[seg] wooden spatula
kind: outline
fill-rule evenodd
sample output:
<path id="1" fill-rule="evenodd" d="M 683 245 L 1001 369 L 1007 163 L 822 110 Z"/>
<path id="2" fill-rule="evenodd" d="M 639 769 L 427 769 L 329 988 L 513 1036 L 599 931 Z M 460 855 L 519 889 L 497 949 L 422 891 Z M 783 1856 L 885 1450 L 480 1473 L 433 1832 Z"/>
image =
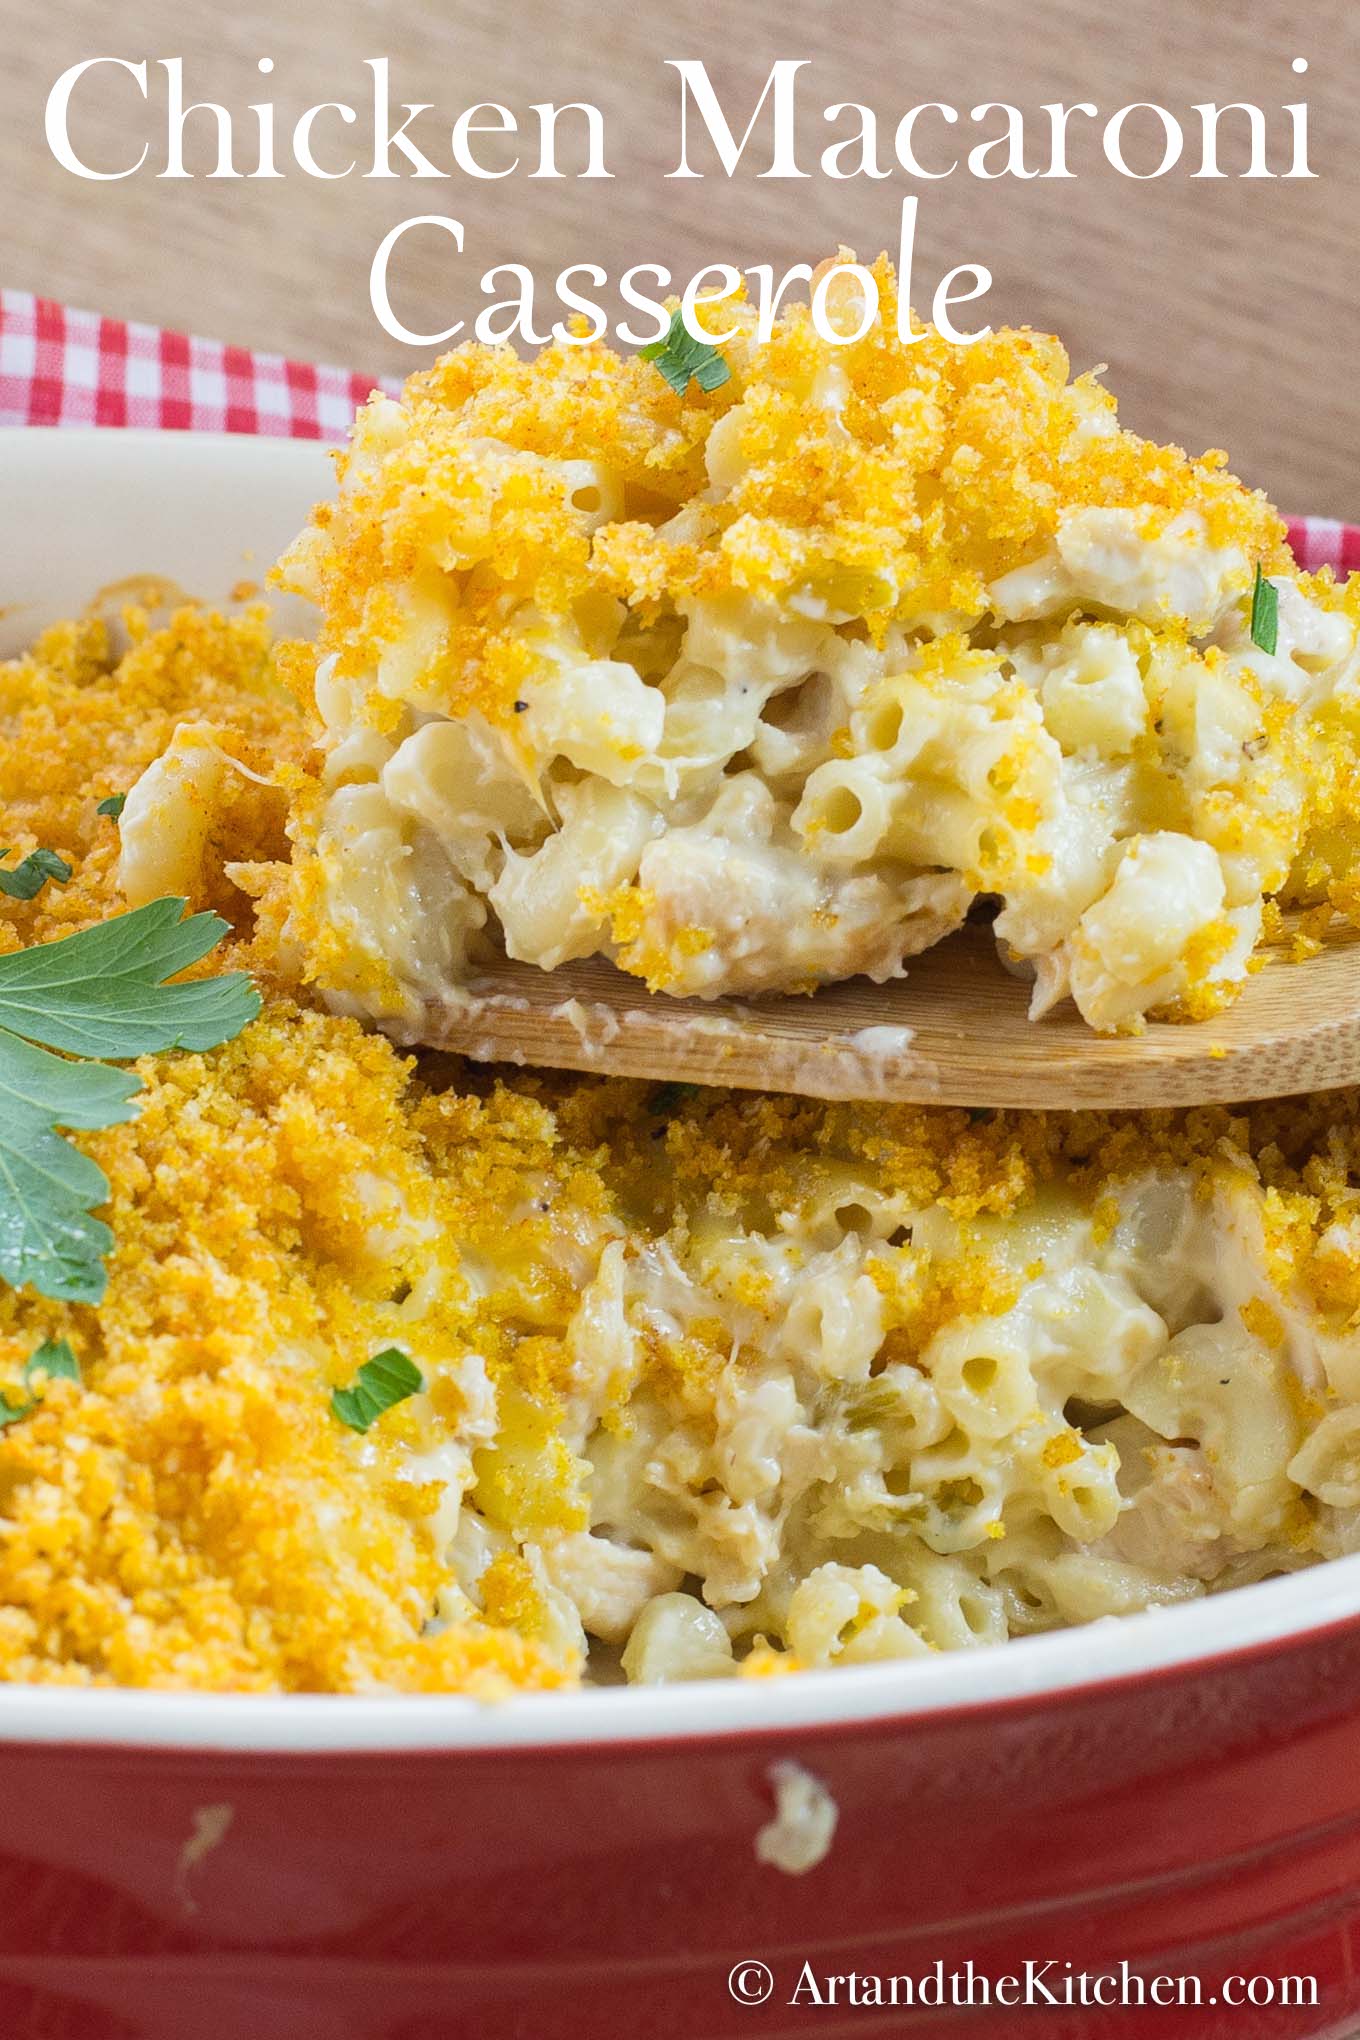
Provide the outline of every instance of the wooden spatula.
<path id="1" fill-rule="evenodd" d="M 664 1080 L 790 1092 L 828 1099 L 876 1099 L 971 1106 L 1061 1109 L 1171 1106 L 1272 1096 L 1360 1083 L 1360 933 L 1342 933 L 1306 962 L 1287 962 L 1269 952 L 1235 1004 L 1213 1020 L 1182 1024 L 1154 1023 L 1138 1037 L 1095 1035 L 1070 1007 L 1035 1023 L 1027 1017 L 1029 986 L 1004 971 L 985 927 L 969 927 L 911 961 L 907 979 L 882 987 L 860 978 L 813 994 L 745 1002 L 676 1001 L 650 995 L 640 983 L 599 959 L 570 964 L 549 972 L 511 963 L 477 980 L 475 1006 L 464 1013 L 431 1006 L 417 1032 L 421 1042 L 483 1060 Z"/>

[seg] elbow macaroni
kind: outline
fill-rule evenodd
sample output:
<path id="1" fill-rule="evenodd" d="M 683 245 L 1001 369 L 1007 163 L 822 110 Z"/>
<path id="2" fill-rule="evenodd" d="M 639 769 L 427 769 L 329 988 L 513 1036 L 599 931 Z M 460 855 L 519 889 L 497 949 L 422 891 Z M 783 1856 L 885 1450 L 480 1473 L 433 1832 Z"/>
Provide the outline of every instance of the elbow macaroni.
<path id="1" fill-rule="evenodd" d="M 492 954 L 555 964 L 599 950 L 674 990 L 766 989 L 863 968 L 885 976 L 992 892 L 1000 942 L 1036 967 L 1036 1003 L 1071 995 L 1100 1027 L 1226 997 L 1246 966 L 1269 895 L 1350 911 L 1357 597 L 1283 570 L 1270 513 L 1219 472 L 1118 436 L 1105 400 L 1032 335 L 1005 335 L 954 356 L 873 342 L 832 376 L 797 318 L 758 363 L 737 344 L 729 394 L 684 405 L 610 357 L 454 357 L 360 426 L 339 505 L 292 557 L 318 575 L 331 641 L 321 658 L 266 646 L 263 621 L 182 614 L 113 667 L 96 624 L 62 627 L 0 674 L 0 768 L 16 837 L 68 855 L 73 880 L 0 910 L 0 948 L 44 939 L 171 887 L 226 910 L 266 994 L 263 1017 L 220 1051 L 148 1062 L 136 1118 L 82 1138 L 109 1178 L 109 1293 L 80 1310 L 0 1288 L 0 1386 L 18 1417 L 1 1432 L 0 1676 L 288 1689 L 485 1691 L 620 1675 L 642 1683 L 902 1660 L 1182 1601 L 1360 1549 L 1360 1093 L 1175 1115 L 971 1114 L 541 1077 L 465 1086 L 442 1058 L 404 1059 L 345 1013 L 400 1018 L 463 992 Z M 388 1345 L 410 1354 L 422 1386 L 358 1438 L 332 1415 L 331 1392 Z M 1275 653 L 1250 642 L 1246 563 L 1266 555 L 1280 599 Z M 81 1368 L 20 1410 L 31 1355 L 68 1336 Z M 129 786 L 118 864 L 89 781 L 92 730 L 109 762 L 97 791 Z M 322 740 L 275 686 L 275 666 L 311 685 Z M 294 800 L 295 866 L 280 863 L 284 780 Z M 837 514 L 792 486 L 811 457 Z"/>
<path id="2" fill-rule="evenodd" d="M 361 413 L 333 502 L 284 558 L 282 579 L 321 603 L 323 768 L 298 818 L 291 933 L 334 1005 L 370 1013 L 418 1040 L 425 1007 L 466 1001 L 480 968 L 506 956 L 547 969 L 595 953 L 677 997 L 798 991 L 855 974 L 890 980 L 988 896 L 1003 954 L 1035 976 L 1034 1015 L 1069 997 L 1096 1029 L 1139 1029 L 1148 1014 L 1203 1018 L 1241 988 L 1271 899 L 1349 913 L 1354 856 L 1350 762 L 1360 739 L 1356 599 L 1291 566 L 1277 515 L 1208 456 L 1197 462 L 1119 430 L 1112 400 L 1089 376 L 1073 382 L 1057 342 L 1011 330 L 961 351 L 929 333 L 901 347 L 889 322 L 836 350 L 793 308 L 763 347 L 742 315 L 721 390 L 679 401 L 649 365 L 592 348 L 550 348 L 534 363 L 466 347 Z M 1253 644 L 1247 618 L 1258 564 L 1268 572 L 1280 607 L 1274 651 Z M 363 851 L 355 854 L 354 785 L 366 785 Z"/>
<path id="3" fill-rule="evenodd" d="M 264 1016 L 221 1052 L 149 1062 L 138 1118 L 89 1137 L 109 1178 L 114 1253 L 104 1303 L 76 1308 L 0 1289 L 0 1389 L 17 1405 L 28 1360 L 48 1337 L 68 1337 L 82 1368 L 0 1433 L 8 1529 L 0 1547 L 0 1673 L 16 1678 L 285 1687 L 499 1690 L 602 1674 L 651 1683 L 904 1660 L 1180 1601 L 1360 1549 L 1360 1094 L 1161 1115 L 988 1115 L 541 1077 L 463 1087 L 444 1063 L 403 1060 L 384 1038 L 284 994 L 275 909 L 266 890 L 244 960 L 264 979 Z M 137 687 L 37 659 L 0 673 L 14 728 L 43 703 L 49 772 L 34 786 L 28 754 L 0 746 L 23 839 L 51 843 L 74 863 L 72 882 L 0 913 L 0 940 L 42 939 L 108 911 L 114 859 L 89 794 L 89 728 L 154 772 L 123 849 L 125 883 L 155 885 L 152 851 L 230 907 L 212 863 L 226 836 L 257 884 L 279 823 L 260 763 L 301 758 L 306 733 L 274 695 L 248 683 L 263 656 L 250 631 L 189 617 L 135 652 Z M 419 916 L 443 888 L 444 966 L 478 939 L 488 785 L 529 824 L 532 793 L 486 770 L 479 727 L 429 720 L 389 749 L 402 798 L 433 812 L 433 780 L 468 823 L 458 870 L 395 829 L 380 788 L 361 774 L 336 788 L 352 857 L 372 871 L 394 918 Z M 393 1344 L 414 1360 L 423 1386 L 358 1438 L 331 1414 L 330 1391 Z M 177 779 L 197 787 L 203 827 L 155 834 L 154 802 Z M 1026 744 L 1024 715 L 998 733 L 986 674 L 972 699 L 1002 759 Z M 628 837 L 645 796 L 610 782 L 617 836 Z M 1121 663 L 1102 651 L 1090 681 L 1118 709 Z M 931 762 L 940 800 L 972 797 L 942 755 Z M 579 844 L 603 886 L 613 838 Z M 126 1592 L 132 1550 L 148 1591 Z M 1106 957 L 1123 957 L 1111 908 Z"/>
<path id="4" fill-rule="evenodd" d="M 658 1232 L 609 1245 L 576 1307 L 579 1398 L 567 1427 L 605 1569 L 662 1565 L 669 1578 L 636 1612 L 622 1658 L 626 1676 L 645 1682 L 787 1665 L 846 1665 L 952 1649 L 1175 1601 L 1287 1569 L 1360 1542 L 1360 1427 L 1354 1408 L 1360 1282 L 1351 1247 L 1323 1272 L 1320 1243 L 1337 1238 L 1301 1182 L 1318 1180 L 1307 1135 L 1291 1134 L 1286 1174 L 1272 1146 L 1287 1116 L 1267 1107 L 1252 1130 L 1220 1113 L 1149 1138 L 1130 1120 L 1081 1129 L 1032 1118 L 966 1128 L 962 1115 L 815 1107 L 706 1094 L 669 1124 L 663 1159 L 625 1130 L 630 1087 L 601 1085 L 572 1103 L 613 1146 L 605 1169 L 627 1201 L 646 1195 Z M 588 1632 L 615 1641 L 619 1619 L 592 1616 L 594 1588 L 576 1596 Z M 1352 1101 L 1332 1155 L 1360 1155 Z M 1349 1173 L 1327 1193 L 1348 1210 L 1360 1196 Z M 707 1158 L 720 1147 L 729 1172 L 713 1183 Z"/>

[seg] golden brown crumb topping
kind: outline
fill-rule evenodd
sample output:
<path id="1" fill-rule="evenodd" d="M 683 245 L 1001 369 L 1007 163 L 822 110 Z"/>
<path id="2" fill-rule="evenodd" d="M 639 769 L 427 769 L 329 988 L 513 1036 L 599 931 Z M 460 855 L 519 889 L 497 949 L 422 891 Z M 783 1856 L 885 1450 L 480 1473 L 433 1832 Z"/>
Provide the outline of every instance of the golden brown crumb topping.
<path id="1" fill-rule="evenodd" d="M 1009 328 L 962 349 L 928 328 L 908 347 L 896 341 L 896 280 L 883 257 L 876 269 L 885 312 L 862 340 L 829 351 L 804 307 L 789 307 L 767 344 L 758 343 L 748 308 L 745 329 L 722 349 L 732 375 L 716 393 L 676 395 L 649 364 L 600 344 L 550 347 L 530 362 L 505 349 L 462 346 L 405 385 L 401 445 L 384 446 L 380 419 L 338 463 L 347 507 L 323 505 L 281 568 L 281 579 L 322 603 L 322 650 L 340 654 L 340 673 L 363 676 L 410 627 L 392 591 L 437 568 L 474 574 L 420 676 L 421 688 L 449 714 L 475 708 L 510 727 L 525 665 L 521 620 L 526 609 L 590 632 L 621 599 L 652 615 L 673 614 L 693 596 L 806 594 L 863 617 L 871 631 L 951 611 L 973 620 L 988 608 L 988 582 L 1050 541 L 1064 510 L 1135 506 L 1165 524 L 1187 508 L 1202 515 L 1209 544 L 1238 547 L 1270 568 L 1288 564 L 1282 521 L 1261 494 L 1245 491 L 1216 451 L 1199 458 L 1110 429 L 1115 401 L 1089 376 L 1069 382 L 1069 358 L 1055 337 Z M 591 538 L 600 507 L 571 463 L 605 461 L 623 487 L 622 513 Z M 741 406 L 739 442 L 721 447 L 723 489 L 708 486 L 724 420 Z M 512 467 L 515 452 L 544 456 L 552 465 Z"/>

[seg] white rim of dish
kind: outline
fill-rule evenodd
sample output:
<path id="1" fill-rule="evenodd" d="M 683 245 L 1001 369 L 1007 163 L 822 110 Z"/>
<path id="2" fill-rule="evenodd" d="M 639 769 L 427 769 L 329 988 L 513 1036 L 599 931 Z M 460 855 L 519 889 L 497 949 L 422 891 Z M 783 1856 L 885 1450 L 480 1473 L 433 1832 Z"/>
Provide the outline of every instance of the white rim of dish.
<path id="1" fill-rule="evenodd" d="M 1050 1700 L 1113 1681 L 1138 1680 L 1263 1649 L 1301 1647 L 1336 1625 L 1360 1620 L 1360 1554 L 1192 1602 L 1009 1642 L 922 1659 L 772 1678 L 516 1695 L 492 1704 L 458 1695 L 241 1695 L 11 1685 L 0 1687 L 0 1743 L 101 1745 L 278 1755 L 491 1752 L 832 1731 L 884 1721 Z"/>

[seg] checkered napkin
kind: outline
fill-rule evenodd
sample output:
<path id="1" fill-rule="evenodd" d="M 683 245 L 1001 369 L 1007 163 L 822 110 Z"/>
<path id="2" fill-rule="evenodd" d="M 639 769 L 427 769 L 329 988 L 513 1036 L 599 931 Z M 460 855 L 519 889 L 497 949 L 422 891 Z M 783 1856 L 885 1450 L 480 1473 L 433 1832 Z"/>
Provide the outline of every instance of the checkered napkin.
<path id="1" fill-rule="evenodd" d="M 224 432 L 342 441 L 356 409 L 377 385 L 374 379 L 335 368 L 294 362 L 281 357 L 76 310 L 22 292 L 0 289 L 0 426 L 31 425 L 126 427 Z"/>
<path id="2" fill-rule="evenodd" d="M 22 292 L 0 289 L 0 426 L 33 425 L 131 427 L 228 432 L 342 441 L 354 412 L 374 387 L 397 388 L 338 368 L 320 366 L 76 310 Z M 1360 528 L 1320 517 L 1290 520 L 1289 541 L 1305 570 L 1330 565 L 1340 571 L 1360 570 Z"/>

